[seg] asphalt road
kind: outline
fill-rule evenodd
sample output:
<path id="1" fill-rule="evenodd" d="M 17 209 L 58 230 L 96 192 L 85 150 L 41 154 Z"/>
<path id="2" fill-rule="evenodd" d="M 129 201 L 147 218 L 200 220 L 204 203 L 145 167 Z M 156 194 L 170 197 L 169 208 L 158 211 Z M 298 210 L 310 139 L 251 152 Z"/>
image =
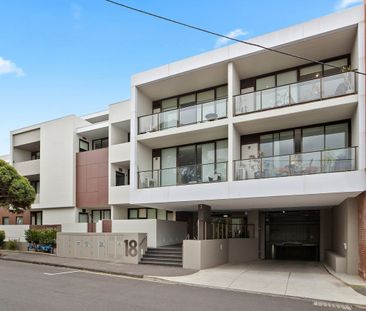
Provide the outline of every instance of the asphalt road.
<path id="1" fill-rule="evenodd" d="M 89 311 L 130 310 L 156 310 L 163 311 L 186 310 L 193 311 L 236 310 L 245 311 L 249 310 L 262 311 L 279 310 L 284 311 L 339 310 L 332 306 L 324 307 L 315 306 L 314 301 L 284 298 L 230 291 L 170 284 L 91 273 L 39 265 L 12 262 L 0 261 L 0 311 L 14 311 L 23 310 L 32 311 L 85 310 Z"/>

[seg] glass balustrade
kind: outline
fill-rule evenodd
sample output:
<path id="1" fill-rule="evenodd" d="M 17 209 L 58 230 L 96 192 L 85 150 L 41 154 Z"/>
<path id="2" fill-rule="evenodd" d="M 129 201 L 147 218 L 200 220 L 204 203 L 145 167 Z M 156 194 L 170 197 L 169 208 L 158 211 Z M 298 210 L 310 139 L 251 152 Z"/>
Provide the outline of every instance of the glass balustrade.
<path id="1" fill-rule="evenodd" d="M 216 182 L 227 181 L 227 162 L 219 162 L 215 163 L 210 163 L 193 165 L 189 165 L 171 168 L 167 168 L 158 170 L 143 171 L 138 173 L 138 178 L 139 188 L 150 188 L 166 186 L 185 185 L 192 184 Z"/>
<path id="2" fill-rule="evenodd" d="M 193 124 L 217 120 L 218 119 L 227 118 L 227 98 L 217 100 L 184 107 L 177 109 L 169 110 L 154 114 L 139 117 L 138 128 L 139 134 L 151 132 Z"/>
<path id="3" fill-rule="evenodd" d="M 309 102 L 356 93 L 355 72 L 345 72 L 339 74 L 287 85 L 239 95 L 234 97 L 234 103 L 235 115 L 239 115 L 257 111 L 276 108 L 291 105 Z"/>
<path id="4" fill-rule="evenodd" d="M 356 169 L 356 147 L 350 147 L 348 148 L 336 149 L 303 153 L 280 156 L 257 158 L 238 160 L 234 162 L 234 176 L 235 180 L 244 180 L 260 178 L 280 177 L 287 176 L 304 175 L 322 173 L 326 173 L 351 171 Z"/>

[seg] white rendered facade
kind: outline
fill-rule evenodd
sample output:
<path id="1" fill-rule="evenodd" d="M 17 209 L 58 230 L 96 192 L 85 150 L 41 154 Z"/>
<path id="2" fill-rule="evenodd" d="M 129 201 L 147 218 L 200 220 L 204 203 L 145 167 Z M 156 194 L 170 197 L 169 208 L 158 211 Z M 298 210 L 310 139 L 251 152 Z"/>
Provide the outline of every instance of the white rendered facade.
<path id="1" fill-rule="evenodd" d="M 245 213 L 246 221 L 255 228 L 252 238 L 257 239 L 260 258 L 265 258 L 263 240 L 264 221 L 261 212 L 318 210 L 320 215 L 319 260 L 325 260 L 329 249 L 348 261 L 346 272 L 357 273 L 358 245 L 350 245 L 347 250 L 337 250 L 337 244 L 344 243 L 348 245 L 355 237 L 354 233 L 331 240 L 332 229 L 325 224 L 330 215 L 337 219 L 336 207 L 345 205 L 351 216 L 344 226 L 348 229 L 355 225 L 354 200 L 366 190 L 365 161 L 365 76 L 342 72 L 335 73 L 342 79 L 347 77 L 351 90 L 327 96 L 327 75 L 269 87 L 279 94 L 281 88 L 301 88 L 304 83 L 319 83 L 321 95 L 307 101 L 297 102 L 294 93 L 287 103 L 263 108 L 266 88 L 258 89 L 258 79 L 267 75 L 280 73 L 306 67 L 309 62 L 238 43 L 134 75 L 131 84 L 131 100 L 109 105 L 108 110 L 83 117 L 71 116 L 13 131 L 11 137 L 10 161 L 23 175 L 39 181 L 39 196 L 31 211 L 42 211 L 43 225 L 63 224 L 66 231 L 77 232 L 88 230 L 80 220 L 80 213 L 90 216 L 93 210 L 110 210 L 113 230 L 136 232 L 150 232 L 151 236 L 157 236 L 159 228 L 165 228 L 158 238 L 150 240 L 150 247 L 181 242 L 187 234 L 178 221 L 174 227 L 160 223 L 157 211 L 156 221 L 135 219 L 133 229 L 129 210 L 149 208 L 172 211 L 165 219 L 166 223 L 177 219 L 180 212 L 195 213 L 200 205 L 209 206 L 212 213 Z M 265 176 L 262 169 L 261 178 L 249 178 L 247 170 L 243 176 L 239 170 L 245 166 L 245 141 L 247 137 L 280 131 L 302 129 L 307 127 L 342 123 L 349 124 L 347 146 L 342 147 L 352 156 L 350 168 L 327 171 L 311 171 L 304 169 L 300 173 Z M 365 69 L 365 26 L 363 6 L 347 10 L 251 39 L 251 42 L 319 61 L 347 58 L 349 69 Z M 206 142 L 215 142 L 216 147 L 219 141 L 227 142 L 224 173 L 215 173 L 209 173 L 206 182 L 197 178 L 192 182 L 182 182 L 179 175 L 175 184 L 162 185 L 162 150 L 193 145 L 200 146 Z M 108 202 L 99 206 L 77 206 L 77 155 L 80 151 L 80 140 L 90 147 L 102 138 L 108 138 Z M 161 119 L 157 129 L 153 114 L 163 118 L 162 101 L 196 92 L 196 105 L 176 106 L 180 124 L 161 129 Z M 206 102 L 198 103 L 197 93 L 212 89 L 215 94 L 215 114 L 203 113 Z M 239 95 L 246 97 L 248 93 L 262 96 L 260 109 L 237 103 Z M 196 122 L 182 126 L 183 109 L 194 109 Z M 247 91 L 245 85 L 256 78 L 257 88 Z M 289 156 L 288 168 L 293 164 L 293 158 L 298 152 L 293 151 Z M 116 177 L 119 173 L 129 180 L 120 184 Z M 30 160 L 33 151 L 40 151 L 39 159 Z M 225 97 L 216 97 L 224 85 Z M 172 174 L 178 174 L 179 169 L 170 166 Z M 148 120 L 145 127 L 141 131 L 142 120 Z M 201 161 L 194 170 L 203 170 Z M 319 151 L 320 156 L 327 154 L 325 149 Z M 96 231 L 103 229 L 97 222 Z"/>

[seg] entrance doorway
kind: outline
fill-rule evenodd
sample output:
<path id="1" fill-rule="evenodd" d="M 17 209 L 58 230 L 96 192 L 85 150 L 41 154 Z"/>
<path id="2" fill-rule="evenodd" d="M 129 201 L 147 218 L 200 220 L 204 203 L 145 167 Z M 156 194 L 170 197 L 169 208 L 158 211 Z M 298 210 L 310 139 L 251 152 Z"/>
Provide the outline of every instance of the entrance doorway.
<path id="1" fill-rule="evenodd" d="M 311 210 L 307 211 L 287 211 L 265 212 L 265 259 L 271 259 L 294 260 L 302 260 L 319 261 L 320 226 L 320 215 L 319 210 Z"/>

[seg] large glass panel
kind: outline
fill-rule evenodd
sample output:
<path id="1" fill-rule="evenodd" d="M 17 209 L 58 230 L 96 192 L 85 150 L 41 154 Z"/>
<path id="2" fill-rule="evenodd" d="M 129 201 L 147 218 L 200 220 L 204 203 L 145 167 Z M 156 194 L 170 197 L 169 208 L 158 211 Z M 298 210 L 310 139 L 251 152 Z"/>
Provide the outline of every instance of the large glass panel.
<path id="1" fill-rule="evenodd" d="M 201 144 L 201 154 L 199 157 L 201 160 L 202 166 L 201 171 L 202 169 L 201 175 L 202 173 L 202 182 L 206 182 L 213 181 L 215 177 L 215 148 L 215 144 L 213 143 L 209 143 L 205 144 Z"/>
<path id="2" fill-rule="evenodd" d="M 218 115 L 216 111 L 216 106 L 215 101 L 211 102 L 204 103 L 200 106 L 202 106 L 202 120 L 205 121 L 212 121 L 217 119 L 218 117 Z"/>
<path id="3" fill-rule="evenodd" d="M 226 140 L 216 141 L 216 162 L 226 162 L 228 159 L 228 141 Z"/>
<path id="4" fill-rule="evenodd" d="M 226 84 L 225 86 L 221 86 L 216 88 L 216 99 L 225 98 L 227 98 L 228 94 L 228 88 Z"/>
<path id="5" fill-rule="evenodd" d="M 128 213 L 129 219 L 138 219 L 138 209 L 129 209 Z"/>
<path id="6" fill-rule="evenodd" d="M 321 126 L 320 127 L 316 127 L 306 128 L 302 130 L 302 152 L 308 152 L 322 150 L 324 149 L 324 128 L 325 127 Z"/>
<path id="7" fill-rule="evenodd" d="M 260 157 L 266 157 L 273 156 L 273 135 L 271 134 L 267 134 L 265 135 L 261 135 L 260 138 Z"/>
<path id="8" fill-rule="evenodd" d="M 214 89 L 206 91 L 197 93 L 197 103 L 207 102 L 210 101 L 214 101 L 215 99 L 215 92 L 216 91 L 212 90 Z"/>
<path id="9" fill-rule="evenodd" d="M 179 125 L 182 126 L 197 123 L 197 106 L 195 105 L 190 105 L 192 106 L 187 106 L 179 109 L 180 118 L 179 121 Z"/>
<path id="10" fill-rule="evenodd" d="M 290 93 L 289 95 L 290 90 L 290 86 L 288 85 L 286 86 L 278 87 L 274 90 L 276 90 L 276 101 L 274 105 L 274 107 L 279 107 L 289 105 L 290 101 Z"/>
<path id="11" fill-rule="evenodd" d="M 355 92 L 355 86 L 354 73 L 350 72 L 346 72 L 341 74 L 329 76 L 322 78 L 323 88 L 322 87 L 323 95 L 322 93 L 323 98 L 326 98 L 340 96 L 353 93 Z"/>
<path id="12" fill-rule="evenodd" d="M 166 99 L 161 102 L 162 111 L 172 110 L 177 108 L 177 99 L 176 97 L 174 98 Z"/>
<path id="13" fill-rule="evenodd" d="M 151 188 L 160 186 L 159 178 L 160 176 L 160 171 L 156 170 L 152 171 L 148 171 L 140 172 L 138 173 L 139 181 L 139 188 Z"/>
<path id="14" fill-rule="evenodd" d="M 355 148 L 343 148 L 345 149 L 340 149 L 323 151 L 323 172 L 334 172 L 354 170 L 355 168 Z"/>
<path id="15" fill-rule="evenodd" d="M 178 150 L 178 183 L 180 184 L 184 184 L 193 183 L 197 182 L 196 159 L 196 146 L 194 145 L 189 145 L 191 146 L 187 146 L 179 147 Z"/>
<path id="16" fill-rule="evenodd" d="M 140 117 L 139 120 L 139 134 L 148 132 L 152 132 L 158 130 L 159 128 L 159 114 L 152 114 L 154 115 L 149 115 Z"/>
<path id="17" fill-rule="evenodd" d="M 103 219 L 109 219 L 107 220 L 111 219 L 111 211 L 109 210 L 104 210 L 103 209 L 102 214 Z"/>
<path id="18" fill-rule="evenodd" d="M 290 85 L 290 103 L 294 104 L 301 103 L 318 100 L 321 99 L 321 80 L 319 79 L 314 79 L 316 80 L 312 80 L 298 83 Z"/>
<path id="19" fill-rule="evenodd" d="M 293 131 L 282 131 L 284 132 L 276 133 L 274 135 L 274 155 L 282 155 L 293 154 L 294 152 L 294 135 Z"/>
<path id="20" fill-rule="evenodd" d="M 216 109 L 217 118 L 225 118 L 227 115 L 227 99 L 220 99 L 215 101 Z"/>
<path id="21" fill-rule="evenodd" d="M 236 161 L 235 164 L 235 176 L 236 180 L 244 180 L 248 179 L 261 178 L 261 159 L 249 159 L 247 160 Z"/>
<path id="22" fill-rule="evenodd" d="M 277 92 L 276 88 L 272 88 L 270 89 L 261 91 L 261 109 L 265 109 L 274 108 L 276 105 Z"/>
<path id="23" fill-rule="evenodd" d="M 292 71 L 285 72 L 277 74 L 277 86 L 280 86 L 289 84 L 297 82 L 297 72 L 296 70 L 292 70 Z"/>
<path id="24" fill-rule="evenodd" d="M 251 92 L 253 93 L 249 93 L 234 97 L 235 109 L 235 113 L 238 114 L 242 114 L 255 111 L 260 110 L 261 104 L 260 102 L 261 98 L 261 92 Z"/>
<path id="25" fill-rule="evenodd" d="M 271 76 L 264 77 L 262 78 L 256 79 L 256 89 L 257 91 L 266 89 L 275 87 L 275 75 L 273 75 Z"/>
<path id="26" fill-rule="evenodd" d="M 319 151 L 317 152 L 313 152 L 298 154 L 291 155 L 291 171 L 293 175 L 301 175 L 319 173 L 321 172 L 321 152 Z"/>
<path id="27" fill-rule="evenodd" d="M 300 81 L 304 81 L 313 79 L 320 78 L 322 73 L 322 65 L 318 64 L 314 65 L 311 65 L 300 69 Z"/>
<path id="28" fill-rule="evenodd" d="M 340 59 L 328 62 L 324 65 L 324 75 L 332 75 L 340 73 L 347 68 L 348 64 L 348 60 L 347 58 L 343 58 L 341 59 Z M 334 66 L 339 67 L 339 69 L 328 66 L 326 65 L 328 64 Z"/>
<path id="29" fill-rule="evenodd" d="M 178 121 L 178 109 L 173 110 L 167 111 L 166 111 L 159 114 L 160 128 L 161 130 L 164 129 L 168 128 L 177 127 Z"/>
<path id="30" fill-rule="evenodd" d="M 346 148 L 348 145 L 348 123 L 340 123 L 342 124 L 327 125 L 325 128 L 325 149 L 331 149 Z"/>
<path id="31" fill-rule="evenodd" d="M 176 184 L 176 169 L 177 161 L 176 148 L 166 148 L 168 149 L 163 149 L 161 152 L 161 186 L 165 186 L 174 185 Z"/>
<path id="32" fill-rule="evenodd" d="M 227 179 L 227 162 L 222 162 L 220 163 L 216 163 L 216 169 L 215 169 L 213 177 L 213 181 L 226 181 Z"/>
<path id="33" fill-rule="evenodd" d="M 262 158 L 262 176 L 265 177 L 275 177 L 288 176 L 290 173 L 289 156 L 275 156 L 277 157 Z"/>

